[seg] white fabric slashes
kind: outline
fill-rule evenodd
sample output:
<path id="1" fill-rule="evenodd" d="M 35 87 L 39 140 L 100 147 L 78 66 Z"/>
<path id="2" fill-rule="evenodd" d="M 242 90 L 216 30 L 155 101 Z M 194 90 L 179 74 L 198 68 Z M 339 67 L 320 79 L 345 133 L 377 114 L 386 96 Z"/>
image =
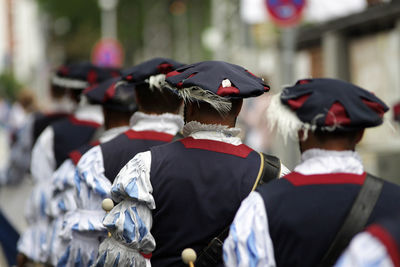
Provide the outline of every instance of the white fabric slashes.
<path id="1" fill-rule="evenodd" d="M 150 232 L 152 225 L 152 210 L 156 208 L 156 204 L 152 195 L 153 189 L 150 180 L 151 156 L 151 151 L 141 153 L 137 154 L 134 158 L 125 165 L 118 175 L 112 186 L 111 195 L 114 200 L 119 203 L 105 218 L 103 222 L 107 228 L 112 233 L 112 237 L 105 240 L 100 247 L 97 263 L 107 264 L 102 266 L 108 266 L 113 264 L 116 259 L 118 248 L 121 253 L 118 258 L 128 265 L 132 260 L 128 251 L 145 252 L 145 253 L 153 251 L 156 244 L 153 237 Z M 242 144 L 241 140 L 238 136 L 240 129 L 236 128 L 230 128 L 220 125 L 207 125 L 192 121 L 183 127 L 183 135 L 198 139 L 203 139 L 223 142 L 237 146 Z M 287 169 L 282 165 L 283 173 L 287 174 Z M 138 256 L 138 260 L 142 260 L 142 256 Z M 117 266 L 127 266 L 121 264 Z"/>
<path id="2" fill-rule="evenodd" d="M 119 266 L 142 267 L 150 267 L 151 265 L 150 260 L 143 257 L 137 250 L 129 248 L 121 244 L 117 240 L 110 238 L 105 239 L 100 245 L 99 251 L 100 251 L 98 259 L 95 266 L 101 267 L 106 266 Z"/>
<path id="3" fill-rule="evenodd" d="M 52 178 L 52 197 L 48 204 L 46 212 L 51 220 L 49 227 L 46 249 L 50 263 L 55 266 L 61 259 L 70 245 L 73 236 L 72 229 L 91 229 L 96 227 L 102 231 L 103 236 L 106 232 L 102 224 L 93 224 L 92 221 L 96 222 L 101 221 L 104 216 L 103 210 L 90 214 L 85 213 L 78 216 L 73 216 L 74 211 L 78 209 L 78 201 L 75 186 L 80 183 L 79 177 L 75 170 L 75 166 L 71 159 L 67 159 L 63 163 L 55 172 Z M 102 133 L 99 139 L 102 142 L 107 141 L 113 138 L 118 134 L 128 129 L 127 125 L 110 129 Z M 85 249 L 89 246 L 84 246 L 78 249 L 71 247 L 68 255 L 72 258 L 91 259 L 91 255 L 84 255 Z M 75 254 L 75 252 L 80 254 L 80 256 Z M 108 183 L 109 188 L 112 185 Z M 97 256 L 96 252 L 93 257 Z M 63 260 L 71 261 L 64 258 Z"/>
<path id="4" fill-rule="evenodd" d="M 384 245 L 376 238 L 370 234 L 365 232 L 362 232 L 355 236 L 351 242 L 349 246 L 342 255 L 334 266 L 337 267 L 351 267 L 355 266 L 360 267 L 373 267 L 377 266 L 382 267 L 395 267 Z"/>
<path id="5" fill-rule="evenodd" d="M 225 266 L 238 266 L 242 267 L 251 266 L 260 266 L 271 267 L 276 266 L 272 241 L 269 237 L 269 232 L 264 203 L 261 197 L 258 193 L 252 192 L 242 203 L 240 208 L 230 228 L 230 234 L 224 243 L 224 258 Z M 255 235 L 261 235 L 257 239 Z"/>
<path id="6" fill-rule="evenodd" d="M 107 236 L 107 231 L 103 224 L 103 219 L 106 213 L 101 209 L 101 204 L 104 198 L 110 197 L 111 191 L 111 184 L 109 180 L 105 175 L 103 156 L 100 146 L 96 146 L 84 154 L 77 165 L 74 185 L 76 197 L 77 209 L 68 213 L 65 220 L 65 227 L 62 233 L 62 237 L 67 239 L 72 237 L 70 253 L 68 254 L 71 259 L 79 257 L 74 253 L 78 251 L 73 240 L 82 236 L 96 240 L 102 239 Z M 174 114 L 150 115 L 140 112 L 136 112 L 130 119 L 131 129 L 135 131 L 154 131 L 166 133 L 174 135 L 178 132 L 183 124 L 183 119 L 179 116 Z M 89 245 L 89 242 L 87 246 L 79 246 L 81 255 L 86 255 L 82 260 L 90 258 L 89 255 L 98 255 L 99 245 Z M 123 222 L 128 217 L 133 220 L 135 218 L 135 212 L 142 213 L 141 210 L 127 209 L 122 212 L 121 219 Z M 81 262 L 81 264 L 87 264 L 87 262 Z M 128 265 L 119 265 L 123 267 Z M 143 230 L 139 231 L 143 234 Z"/>

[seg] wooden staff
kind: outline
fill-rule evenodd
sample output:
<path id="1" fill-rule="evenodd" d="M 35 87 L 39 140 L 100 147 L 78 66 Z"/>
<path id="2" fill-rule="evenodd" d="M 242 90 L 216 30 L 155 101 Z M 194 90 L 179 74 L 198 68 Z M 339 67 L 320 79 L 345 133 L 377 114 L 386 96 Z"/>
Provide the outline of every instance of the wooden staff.
<path id="1" fill-rule="evenodd" d="M 105 209 L 106 213 L 108 213 L 114 208 L 114 204 L 113 200 L 109 198 L 105 198 L 102 202 L 102 207 L 104 211 Z M 108 237 L 111 237 L 111 233 L 109 231 L 108 233 Z"/>
<path id="2" fill-rule="evenodd" d="M 194 267 L 194 263 L 196 260 L 197 256 L 196 252 L 192 249 L 191 248 L 187 248 L 182 251 L 181 256 L 184 263 L 189 265 L 190 267 Z"/>

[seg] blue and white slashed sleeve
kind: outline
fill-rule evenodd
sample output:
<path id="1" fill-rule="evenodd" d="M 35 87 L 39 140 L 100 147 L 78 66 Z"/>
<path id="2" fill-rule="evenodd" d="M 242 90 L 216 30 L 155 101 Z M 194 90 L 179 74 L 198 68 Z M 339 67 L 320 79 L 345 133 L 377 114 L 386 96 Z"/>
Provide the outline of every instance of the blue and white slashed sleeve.
<path id="1" fill-rule="evenodd" d="M 100 146 L 95 146 L 88 151 L 82 156 L 77 165 L 76 172 L 76 180 L 75 187 L 77 191 L 78 201 L 78 208 L 83 209 L 88 209 L 92 210 L 101 209 L 101 203 L 104 198 L 110 197 L 111 183 L 109 179 L 105 175 L 104 163 L 102 151 Z"/>
<path id="2" fill-rule="evenodd" d="M 73 187 L 75 171 L 75 167 L 71 159 L 66 159 L 61 165 L 54 173 L 52 178 L 51 191 L 51 198 L 49 202 L 47 207 L 46 212 L 50 217 L 54 218 L 71 210 L 76 209 L 76 201 L 74 197 L 73 191 Z"/>
<path id="3" fill-rule="evenodd" d="M 34 182 L 45 181 L 50 181 L 56 165 L 53 147 L 54 135 L 53 129 L 49 125 L 41 134 L 37 140 L 32 150 L 32 153 L 30 169 Z"/>
<path id="4" fill-rule="evenodd" d="M 155 248 L 155 241 L 150 232 L 152 225 L 152 211 L 155 207 L 155 203 L 152 194 L 152 187 L 150 181 L 151 152 L 137 153 L 137 155 L 123 167 L 114 182 L 111 192 L 112 197 L 114 201 L 119 202 L 104 218 L 103 223 L 111 234 L 112 236 L 108 238 L 100 245 L 98 261 L 99 266 L 108 266 L 107 264 L 114 264 L 118 257 L 118 266 L 144 266 L 149 260 L 144 258 L 142 254 L 150 254 Z"/>
<path id="5" fill-rule="evenodd" d="M 16 184 L 20 182 L 29 171 L 30 166 L 31 156 L 33 129 L 34 117 L 32 113 L 28 118 L 27 121 L 21 130 L 18 132 L 16 142 L 12 146 L 10 151 L 8 164 L 6 166 L 6 171 L 5 175 L 0 175 L 0 184 Z"/>
<path id="6" fill-rule="evenodd" d="M 367 232 L 363 232 L 356 235 L 350 243 L 348 247 L 343 253 L 337 262 L 334 266 L 337 267 L 373 267 L 377 266 L 382 267 L 395 267 L 384 245 L 376 238 L 372 235 Z"/>
<path id="7" fill-rule="evenodd" d="M 123 200 L 129 199 L 138 202 L 139 204 L 148 206 L 149 209 L 155 209 L 155 202 L 152 193 L 153 189 L 150 181 L 151 151 L 146 151 L 148 152 L 139 153 L 132 159 L 121 169 L 114 182 L 111 191 L 111 195 L 114 201 L 119 202 Z"/>
<path id="8" fill-rule="evenodd" d="M 95 146 L 82 156 L 77 165 L 73 178 L 74 197 L 76 202 L 76 209 L 72 210 L 65 214 L 64 219 L 64 226 L 61 235 L 64 239 L 69 239 L 72 235 L 73 232 L 84 232 L 88 235 L 96 236 L 107 231 L 106 230 L 102 222 L 105 212 L 101 207 L 103 199 L 110 196 L 111 184 L 109 180 L 104 175 L 104 170 L 102 154 L 99 146 Z"/>
<path id="9" fill-rule="evenodd" d="M 242 203 L 230 228 L 229 236 L 227 238 L 224 243 L 223 250 L 223 254 L 225 266 L 230 266 L 247 267 L 266 266 L 271 267 L 276 266 L 272 241 L 269 233 L 268 220 L 263 199 L 257 192 L 252 192 Z"/>

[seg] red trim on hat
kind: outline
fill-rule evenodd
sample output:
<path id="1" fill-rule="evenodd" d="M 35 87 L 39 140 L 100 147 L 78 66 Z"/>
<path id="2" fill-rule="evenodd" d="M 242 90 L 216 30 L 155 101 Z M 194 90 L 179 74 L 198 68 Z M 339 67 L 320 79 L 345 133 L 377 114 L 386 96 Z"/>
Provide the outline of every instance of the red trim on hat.
<path id="1" fill-rule="evenodd" d="M 175 70 L 176 71 L 172 71 L 166 74 L 166 78 L 178 75 L 179 74 L 181 73 L 179 72 Z"/>
<path id="2" fill-rule="evenodd" d="M 380 104 L 376 102 L 373 102 L 363 98 L 362 100 L 365 105 L 366 105 L 373 110 L 382 118 L 385 112 L 385 111 L 384 107 Z"/>
<path id="3" fill-rule="evenodd" d="M 63 65 L 64 66 L 61 66 L 59 70 L 60 74 L 65 75 L 67 75 L 69 72 L 69 68 L 67 66 Z"/>
<path id="4" fill-rule="evenodd" d="M 69 153 L 69 157 L 72 161 L 75 166 L 77 165 L 79 161 L 82 156 L 83 155 L 79 152 L 81 151 L 75 150 L 73 150 L 73 151 Z"/>
<path id="5" fill-rule="evenodd" d="M 288 100 L 288 104 L 292 110 L 296 110 L 302 106 L 310 96 L 312 94 L 310 93 L 301 96 L 295 99 L 292 99 Z"/>
<path id="6" fill-rule="evenodd" d="M 95 84 L 97 82 L 98 76 L 98 75 L 95 70 L 90 70 L 87 75 L 87 82 L 90 84 Z"/>
<path id="7" fill-rule="evenodd" d="M 167 74 L 172 71 L 173 67 L 171 64 L 167 63 L 162 63 L 157 66 L 158 71 L 163 74 Z"/>
<path id="8" fill-rule="evenodd" d="M 86 94 L 91 91 L 96 87 L 97 87 L 97 84 L 92 84 L 94 85 L 91 85 L 85 88 L 83 92 L 81 93 Z"/>
<path id="9" fill-rule="evenodd" d="M 362 175 L 347 173 L 336 173 L 326 174 L 304 175 L 297 172 L 293 172 L 283 177 L 295 186 L 315 185 L 330 184 L 356 184 L 361 185 L 365 182 L 366 175 L 365 171 Z"/>
<path id="10" fill-rule="evenodd" d="M 179 74 L 181 73 L 179 72 L 175 70 L 176 71 L 172 71 L 166 74 L 166 78 L 178 75 Z M 180 82 L 178 83 L 177 83 L 176 87 L 178 88 L 182 87 L 183 83 L 184 82 Z"/>
<path id="11" fill-rule="evenodd" d="M 381 241 L 385 247 L 395 267 L 400 267 L 400 263 L 399 248 L 396 242 L 392 237 L 389 232 L 381 226 L 377 224 L 375 224 L 368 227 L 367 230 L 369 233 Z"/>
<path id="12" fill-rule="evenodd" d="M 199 149 L 207 150 L 222 153 L 228 154 L 236 156 L 243 158 L 247 158 L 247 156 L 254 150 L 249 147 L 243 144 L 237 146 L 227 143 L 218 141 L 203 139 L 195 139 L 191 137 L 189 137 L 179 140 L 186 148 Z"/>
<path id="13" fill-rule="evenodd" d="M 238 88 L 232 86 L 230 87 L 222 87 L 222 85 L 220 85 L 217 91 L 217 95 L 221 96 L 225 96 L 235 94 L 239 94 L 240 92 Z"/>
<path id="14" fill-rule="evenodd" d="M 123 133 L 130 139 L 152 140 L 168 142 L 172 141 L 172 140 L 174 136 L 166 133 L 153 131 L 139 131 L 129 130 Z"/>
<path id="15" fill-rule="evenodd" d="M 253 76 L 259 78 L 259 77 L 255 75 L 251 72 L 247 70 L 244 70 Z"/>
<path id="16" fill-rule="evenodd" d="M 180 74 L 180 72 L 176 71 L 171 71 L 173 72 L 169 72 L 166 76 L 166 78 Z M 181 88 L 183 86 L 183 82 L 185 81 L 180 81 L 182 82 L 178 82 L 176 86 L 177 88 Z M 196 75 L 198 73 L 196 72 L 194 73 L 193 73 L 186 78 L 185 79 L 185 80 L 190 78 Z"/>
<path id="17" fill-rule="evenodd" d="M 312 81 L 309 79 L 301 79 L 303 80 L 299 80 L 296 84 L 297 84 L 301 85 L 310 83 Z"/>
<path id="18" fill-rule="evenodd" d="M 114 77 L 119 77 L 121 75 L 118 71 L 114 70 L 115 71 L 111 71 L 111 77 L 116 78 Z"/>
<path id="19" fill-rule="evenodd" d="M 394 105 L 393 108 L 394 120 L 400 121 L 400 103 L 398 103 Z"/>
<path id="20" fill-rule="evenodd" d="M 190 78 L 196 75 L 198 73 L 196 72 L 194 73 L 193 73 L 186 78 L 185 79 L 185 80 Z M 181 88 L 183 86 L 183 82 L 185 81 L 182 81 L 178 83 L 177 86 L 179 88 Z"/>
<path id="21" fill-rule="evenodd" d="M 76 117 L 71 115 L 71 116 L 68 117 L 68 118 L 72 124 L 78 125 L 82 125 L 91 126 L 95 128 L 97 128 L 101 126 L 101 125 L 93 121 L 79 120 L 81 119 L 76 118 Z"/>
<path id="22" fill-rule="evenodd" d="M 331 107 L 328 112 L 325 119 L 325 125 L 329 126 L 337 124 L 344 125 L 348 125 L 352 122 L 351 121 L 344 107 L 341 103 L 337 102 L 335 102 Z"/>
<path id="23" fill-rule="evenodd" d="M 146 253 L 140 252 L 139 252 L 143 257 L 147 259 L 151 259 L 152 255 L 152 253 L 144 254 Z"/>
<path id="24" fill-rule="evenodd" d="M 115 83 L 112 83 L 106 91 L 103 98 L 103 102 L 106 102 L 107 100 L 112 99 L 115 94 L 116 90 L 116 88 Z"/>

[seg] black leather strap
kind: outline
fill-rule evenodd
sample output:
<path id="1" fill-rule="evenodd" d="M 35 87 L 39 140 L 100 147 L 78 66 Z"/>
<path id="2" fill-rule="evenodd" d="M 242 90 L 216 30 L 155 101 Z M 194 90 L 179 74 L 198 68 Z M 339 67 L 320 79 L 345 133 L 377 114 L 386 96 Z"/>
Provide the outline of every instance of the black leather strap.
<path id="1" fill-rule="evenodd" d="M 264 169 L 263 167 L 261 178 L 257 186 L 258 186 L 264 183 L 267 183 L 272 180 L 275 179 L 279 178 L 281 171 L 281 163 L 280 159 L 274 156 L 262 153 L 264 158 Z"/>
<path id="2" fill-rule="evenodd" d="M 202 251 L 195 263 L 196 267 L 210 267 L 218 265 L 222 262 L 222 252 L 223 241 L 228 237 L 230 227 L 228 226 L 216 237 L 211 240 L 211 241 Z M 271 155 L 267 155 L 263 153 L 262 155 L 264 160 L 263 168 L 261 172 L 261 176 L 257 183 L 256 187 L 264 183 L 266 183 L 276 178 L 279 178 L 281 169 L 281 164 L 280 159 L 276 157 Z"/>
<path id="3" fill-rule="evenodd" d="M 368 174 L 367 175 L 365 181 L 358 194 L 344 222 L 335 237 L 328 250 L 324 256 L 319 266 L 321 267 L 332 266 L 337 260 L 341 254 L 348 245 L 353 236 L 364 229 L 370 215 L 373 210 L 382 190 L 383 184 L 383 180 Z"/>

